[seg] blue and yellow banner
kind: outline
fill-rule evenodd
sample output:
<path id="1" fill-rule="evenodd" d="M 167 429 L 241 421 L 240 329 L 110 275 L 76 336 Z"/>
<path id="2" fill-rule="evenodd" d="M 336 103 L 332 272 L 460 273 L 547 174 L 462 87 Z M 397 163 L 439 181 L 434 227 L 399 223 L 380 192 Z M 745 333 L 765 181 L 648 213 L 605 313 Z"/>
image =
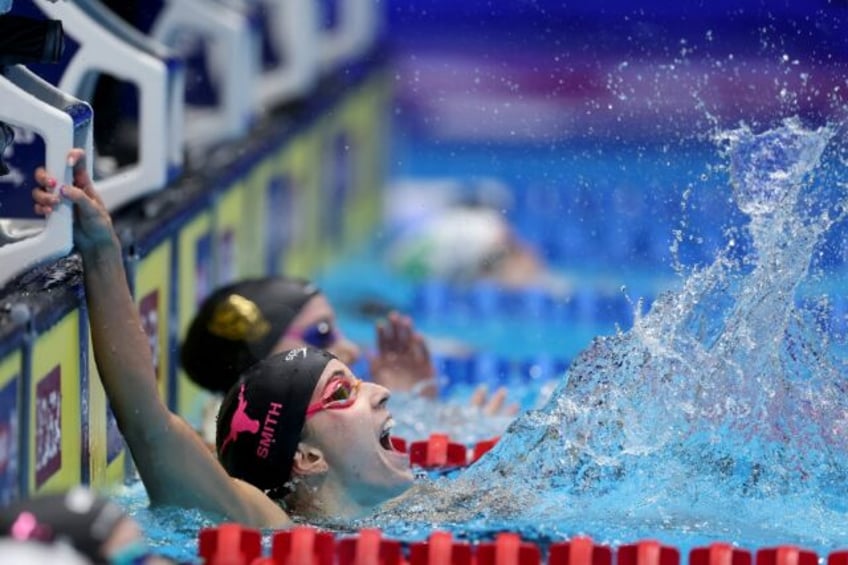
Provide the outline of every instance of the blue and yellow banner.
<path id="1" fill-rule="evenodd" d="M 246 229 L 242 221 L 244 210 L 245 193 L 244 182 L 239 182 L 230 187 L 220 196 L 215 207 L 214 214 L 215 237 L 213 250 L 216 268 L 216 287 L 238 280 L 242 275 L 242 255 L 252 252 L 245 248 L 244 242 Z"/>
<path id="2" fill-rule="evenodd" d="M 350 130 L 359 149 L 357 166 L 353 172 L 357 199 L 348 219 L 352 240 L 359 241 L 371 237 L 374 227 L 381 221 L 383 188 L 387 180 L 389 158 L 386 141 L 390 128 L 388 111 L 391 106 L 391 82 L 387 76 L 380 75 L 369 81 L 354 94 L 349 104 L 348 121 Z"/>
<path id="3" fill-rule="evenodd" d="M 169 390 L 170 368 L 169 360 L 170 349 L 169 345 L 170 337 L 170 313 L 172 244 L 170 240 L 165 240 L 139 261 L 135 271 L 134 290 L 136 303 L 143 328 L 148 338 L 153 357 L 156 376 L 160 394 L 164 402 L 170 406 Z"/>
<path id="4" fill-rule="evenodd" d="M 328 259 L 338 254 L 347 246 L 349 233 L 347 227 L 349 220 L 348 215 L 356 199 L 354 179 L 360 146 L 349 126 L 349 103 L 345 103 L 333 113 L 323 118 L 320 123 L 321 138 L 319 151 L 321 164 L 319 181 L 321 206 L 320 211 L 320 223 L 323 227 L 322 234 L 322 244 L 323 256 Z"/>
<path id="5" fill-rule="evenodd" d="M 277 156 L 275 151 L 270 157 L 265 157 L 262 161 L 249 175 L 244 184 L 244 193 L 242 224 L 244 228 L 242 234 L 241 247 L 239 253 L 239 270 L 242 278 L 265 275 L 268 255 L 268 240 L 266 236 L 271 222 L 279 223 L 279 219 L 271 205 L 269 185 L 273 176 L 275 164 L 273 158 Z"/>
<path id="6" fill-rule="evenodd" d="M 19 438 L 19 431 L 21 426 L 19 398 L 22 370 L 22 355 L 20 351 L 14 351 L 0 360 L 0 507 L 20 497 L 19 486 L 20 453 Z"/>
<path id="7" fill-rule="evenodd" d="M 308 261 L 305 252 L 298 255 L 293 246 L 303 220 L 300 204 L 301 194 L 297 189 L 298 177 L 295 163 L 301 144 L 292 142 L 273 153 L 268 161 L 271 166 L 264 199 L 266 203 L 266 214 L 264 241 L 265 258 L 264 273 L 271 275 L 284 275 L 294 273 L 303 274 L 304 267 L 297 267 L 298 263 L 303 264 Z M 291 258 L 291 252 L 296 255 Z"/>
<path id="8" fill-rule="evenodd" d="M 388 81 L 378 77 L 367 82 L 340 103 L 338 108 L 320 119 L 318 130 L 320 142 L 317 152 L 320 161 L 318 185 L 320 189 L 319 225 L 323 226 L 320 257 L 325 261 L 351 250 L 372 233 L 380 219 L 382 185 L 385 181 L 386 156 L 382 148 L 388 125 L 385 114 L 388 92 Z"/>
<path id="9" fill-rule="evenodd" d="M 32 346 L 31 383 L 29 394 L 29 444 L 28 449 L 29 463 L 28 494 L 61 491 L 80 482 L 82 465 L 81 451 L 81 406 L 80 367 L 81 353 L 79 311 L 75 310 L 65 316 L 51 328 L 38 336 Z"/>
<path id="10" fill-rule="evenodd" d="M 213 277 L 214 261 L 212 249 L 212 217 L 210 212 L 204 210 L 183 227 L 177 236 L 178 260 L 176 278 L 178 282 L 177 305 L 178 343 L 180 343 L 200 303 L 213 289 Z M 198 429 L 202 424 L 204 407 L 208 404 L 210 395 L 191 381 L 181 369 L 177 368 L 177 389 L 176 411 L 193 426 Z"/>
<path id="11" fill-rule="evenodd" d="M 327 255 L 323 242 L 323 231 L 327 228 L 322 223 L 323 218 L 322 207 L 331 204 L 324 201 L 321 194 L 321 169 L 324 164 L 321 160 L 320 152 L 322 137 L 320 127 L 314 127 L 292 139 L 280 174 L 282 179 L 287 179 L 290 183 L 292 210 L 290 215 L 293 219 L 291 238 L 283 273 L 292 276 L 310 277 L 325 261 Z"/>

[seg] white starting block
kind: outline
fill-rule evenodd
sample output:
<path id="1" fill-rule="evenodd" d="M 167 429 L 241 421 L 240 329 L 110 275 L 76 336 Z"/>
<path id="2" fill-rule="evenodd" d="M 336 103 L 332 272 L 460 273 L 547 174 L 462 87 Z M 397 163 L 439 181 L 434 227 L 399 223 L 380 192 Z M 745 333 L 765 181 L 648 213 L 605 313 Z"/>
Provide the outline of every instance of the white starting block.
<path id="1" fill-rule="evenodd" d="M 184 63 L 165 47 L 144 35 L 118 17 L 96 0 L 77 0 L 73 2 L 51 2 L 47 0 L 34 0 L 35 4 L 49 17 L 62 21 L 64 30 L 80 45 L 66 66 L 57 85 L 59 89 L 86 101 L 92 99 L 99 75 L 107 74 L 132 84 L 138 89 L 139 106 L 138 127 L 138 163 L 119 168 L 107 176 L 102 176 L 100 168 L 96 166 L 98 189 L 107 207 L 111 210 L 151 192 L 160 190 L 181 174 L 183 162 Z"/>
<path id="2" fill-rule="evenodd" d="M 310 93 L 317 83 L 320 73 L 318 60 L 319 32 L 317 3 L 313 0 L 217 0 L 246 14 L 261 27 L 255 54 L 259 59 L 259 74 L 257 78 L 256 103 L 260 108 L 269 110 L 303 98 Z"/>
<path id="3" fill-rule="evenodd" d="M 337 22 L 335 26 L 321 31 L 319 61 L 322 72 L 329 73 L 365 55 L 375 44 L 382 21 L 379 6 L 383 4 L 378 0 L 337 0 Z"/>
<path id="4" fill-rule="evenodd" d="M 217 104 L 209 105 L 193 104 L 189 99 L 185 111 L 185 139 L 190 153 L 198 153 L 211 146 L 239 138 L 246 134 L 256 119 L 256 90 L 259 61 L 256 52 L 258 33 L 244 13 L 218 2 L 199 0 L 166 0 L 151 29 L 150 36 L 171 47 L 181 56 L 186 57 L 199 48 L 204 50 L 207 56 L 210 78 L 217 90 L 218 98 Z"/>
<path id="5" fill-rule="evenodd" d="M 0 69 L 0 121 L 19 129 L 24 134 L 6 152 L 10 173 L 0 178 L 0 183 L 21 199 L 26 199 L 32 209 L 30 192 L 34 186 L 33 174 L 37 166 L 45 166 L 60 183 L 71 183 L 73 174 L 67 163 L 68 152 L 75 147 L 82 147 L 90 154 L 93 142 L 92 129 L 92 110 L 88 104 L 64 93 L 40 78 L 20 64 Z M 0 288 L 15 276 L 41 263 L 59 258 L 69 253 L 73 245 L 73 216 L 71 202 L 62 202 L 46 220 L 24 217 L 12 218 L 5 216 L 4 207 L 0 206 Z M 44 141 L 44 153 L 36 149 L 36 139 L 35 133 Z M 91 173 L 91 159 L 87 163 Z"/>

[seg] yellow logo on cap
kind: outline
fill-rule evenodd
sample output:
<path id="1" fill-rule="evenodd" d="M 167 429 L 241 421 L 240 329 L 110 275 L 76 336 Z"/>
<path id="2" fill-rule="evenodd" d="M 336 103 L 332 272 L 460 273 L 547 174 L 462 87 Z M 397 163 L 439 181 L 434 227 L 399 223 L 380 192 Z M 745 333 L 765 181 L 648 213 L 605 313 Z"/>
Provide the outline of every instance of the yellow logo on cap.
<path id="1" fill-rule="evenodd" d="M 211 333 L 223 338 L 235 341 L 245 340 L 254 341 L 261 339 L 270 331 L 270 325 L 264 318 L 258 306 L 253 302 L 237 294 L 232 294 L 217 306 L 207 327 Z"/>

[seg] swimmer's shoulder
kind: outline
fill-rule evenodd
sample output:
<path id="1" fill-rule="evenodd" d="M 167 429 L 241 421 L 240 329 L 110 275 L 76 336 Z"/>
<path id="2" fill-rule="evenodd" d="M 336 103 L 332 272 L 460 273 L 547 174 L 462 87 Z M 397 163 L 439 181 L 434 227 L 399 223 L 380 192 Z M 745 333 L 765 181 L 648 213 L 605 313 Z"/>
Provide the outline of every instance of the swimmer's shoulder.
<path id="1" fill-rule="evenodd" d="M 252 527 L 269 528 L 280 528 L 290 526 L 294 523 L 289 515 L 273 500 L 262 491 L 253 485 L 236 478 L 232 478 L 233 483 L 249 507 L 248 511 L 249 515 L 246 520 Z"/>

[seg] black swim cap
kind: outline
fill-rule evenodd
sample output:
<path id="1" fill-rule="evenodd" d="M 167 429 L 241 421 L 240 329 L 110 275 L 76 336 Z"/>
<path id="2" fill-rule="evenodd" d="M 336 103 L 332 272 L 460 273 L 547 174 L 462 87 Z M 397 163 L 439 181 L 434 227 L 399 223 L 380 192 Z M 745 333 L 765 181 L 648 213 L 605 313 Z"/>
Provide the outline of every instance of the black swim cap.
<path id="1" fill-rule="evenodd" d="M 321 292 L 306 280 L 278 277 L 268 277 L 241 281 L 218 289 L 203 302 L 188 330 L 180 351 L 182 367 L 193 381 L 207 390 L 223 393 L 227 392 L 243 371 L 268 355 L 308 300 Z"/>
<path id="2" fill-rule="evenodd" d="M 95 563 L 106 563 L 107 559 L 101 549 L 119 523 L 127 516 L 121 508 L 104 497 L 97 495 L 84 487 L 75 487 L 64 493 L 46 495 L 19 501 L 0 510 L 0 535 L 20 540 L 30 540 L 44 542 L 66 541 L 78 551 Z"/>
<path id="3" fill-rule="evenodd" d="M 327 364 L 337 358 L 326 351 L 310 347 L 302 347 L 277 354 L 260 361 L 249 369 L 227 394 L 220 408 L 217 424 L 216 445 L 219 460 L 231 476 L 244 480 L 265 491 L 284 491 L 289 480 L 294 456 L 301 437 L 307 410 L 314 390 Z"/>

